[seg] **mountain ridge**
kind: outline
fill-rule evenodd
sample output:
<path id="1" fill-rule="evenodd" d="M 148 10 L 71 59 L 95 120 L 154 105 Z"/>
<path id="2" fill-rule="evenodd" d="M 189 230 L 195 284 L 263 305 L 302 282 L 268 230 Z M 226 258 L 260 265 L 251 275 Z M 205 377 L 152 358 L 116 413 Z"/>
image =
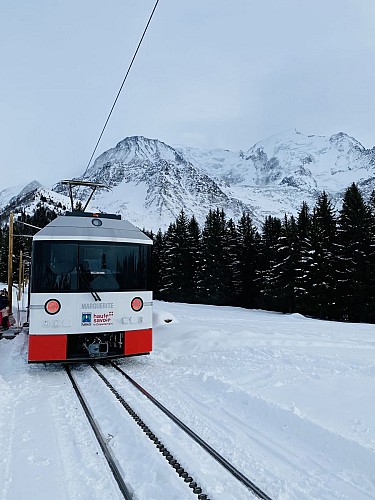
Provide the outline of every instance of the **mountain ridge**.
<path id="1" fill-rule="evenodd" d="M 96 192 L 90 205 L 98 210 L 119 213 L 139 227 L 154 230 L 165 229 L 176 217 L 182 208 L 188 216 L 194 215 L 202 226 L 209 209 L 223 208 L 227 216 L 237 220 L 244 211 L 250 213 L 255 223 L 259 226 L 267 215 L 282 217 L 286 213 L 295 215 L 304 201 L 313 206 L 319 193 L 324 190 L 338 206 L 344 190 L 354 181 L 368 197 L 375 187 L 375 148 L 367 149 L 357 140 L 342 132 L 330 136 L 306 135 L 295 129 L 290 129 L 258 142 L 247 150 L 233 151 L 226 149 L 207 149 L 179 146 L 173 147 L 159 140 L 138 136 L 127 137 L 97 157 L 92 165 L 78 178 L 87 181 L 105 183 L 109 188 Z M 66 186 L 58 182 L 44 196 L 70 207 Z M 84 188 L 75 188 L 75 198 L 85 202 L 89 191 Z M 18 200 L 22 207 L 22 193 L 11 201 Z M 24 191 L 29 199 L 31 189 Z M 36 185 L 36 196 L 41 187 Z"/>

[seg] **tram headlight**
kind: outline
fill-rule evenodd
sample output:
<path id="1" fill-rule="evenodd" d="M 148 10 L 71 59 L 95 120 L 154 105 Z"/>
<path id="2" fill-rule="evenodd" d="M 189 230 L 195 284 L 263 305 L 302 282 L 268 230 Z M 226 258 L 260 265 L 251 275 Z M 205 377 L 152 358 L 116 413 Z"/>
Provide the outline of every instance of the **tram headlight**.
<path id="1" fill-rule="evenodd" d="M 131 304 L 131 308 L 134 310 L 132 311 L 138 312 L 142 310 L 143 306 L 143 302 L 142 298 L 138 297 L 136 297 L 132 299 Z"/>
<path id="2" fill-rule="evenodd" d="M 57 314 L 60 310 L 61 309 L 61 305 L 59 301 L 56 299 L 50 299 L 45 303 L 44 308 L 47 313 L 51 315 Z"/>
<path id="3" fill-rule="evenodd" d="M 94 226 L 99 227 L 102 225 L 102 220 L 97 218 L 93 218 L 92 221 L 91 221 Z M 96 217 L 98 216 L 96 215 L 95 215 Z"/>

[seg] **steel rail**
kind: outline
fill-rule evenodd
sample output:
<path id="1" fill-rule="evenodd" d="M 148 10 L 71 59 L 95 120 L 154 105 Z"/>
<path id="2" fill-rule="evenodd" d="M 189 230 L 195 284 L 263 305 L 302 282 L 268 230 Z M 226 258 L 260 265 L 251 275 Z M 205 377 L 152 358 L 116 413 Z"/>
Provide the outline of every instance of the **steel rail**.
<path id="1" fill-rule="evenodd" d="M 127 380 L 143 394 L 177 425 L 183 430 L 198 444 L 214 458 L 219 463 L 238 480 L 247 487 L 250 491 L 263 500 L 272 500 L 270 496 L 269 496 L 230 463 L 215 450 L 199 436 L 158 401 L 117 365 L 110 361 L 110 365 L 123 375 Z"/>
<path id="2" fill-rule="evenodd" d="M 188 487 L 192 489 L 192 492 L 198 496 L 198 500 L 210 500 L 207 494 L 203 493 L 202 488 L 194 481 L 192 477 L 164 445 L 161 441 L 147 425 L 143 421 L 109 381 L 94 364 L 90 366 L 98 375 L 120 403 L 123 407 L 135 421 L 142 430 L 155 445 L 160 453 L 163 455 L 166 460 L 179 476 L 187 485 Z"/>
<path id="3" fill-rule="evenodd" d="M 69 366 L 65 364 L 65 369 L 83 409 L 85 414 L 88 419 L 91 426 L 100 446 L 110 469 L 114 477 L 123 496 L 127 500 L 133 500 L 133 495 L 131 495 L 124 481 L 120 471 L 117 466 L 105 441 L 103 438 L 97 425 L 73 377 Z"/>

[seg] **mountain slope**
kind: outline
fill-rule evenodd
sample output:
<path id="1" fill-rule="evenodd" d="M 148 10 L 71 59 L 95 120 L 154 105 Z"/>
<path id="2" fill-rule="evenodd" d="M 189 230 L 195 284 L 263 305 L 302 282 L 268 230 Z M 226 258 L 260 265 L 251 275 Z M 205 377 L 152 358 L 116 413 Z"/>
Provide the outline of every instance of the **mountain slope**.
<path id="1" fill-rule="evenodd" d="M 1 190 L 0 193 L 0 208 L 3 208 L 10 204 L 17 203 L 17 199 L 23 199 L 29 193 L 42 186 L 38 181 L 35 180 L 25 186 L 22 184 Z"/>
<path id="2" fill-rule="evenodd" d="M 47 208 L 61 214 L 70 209 L 70 199 L 62 194 L 57 193 L 41 186 L 38 182 L 35 181 L 24 188 L 22 188 L 18 195 L 14 195 L 3 208 L 2 211 L 5 221 L 12 210 L 16 214 L 21 211 L 22 211 L 29 215 L 33 215 L 38 205 L 42 205 Z M 34 188 L 29 190 L 30 185 L 34 186 Z"/>
<path id="3" fill-rule="evenodd" d="M 314 206 L 318 194 L 324 190 L 339 204 L 344 190 L 355 181 L 367 196 L 375 187 L 375 148 L 367 150 L 355 139 L 341 132 L 328 138 L 323 136 L 305 135 L 293 129 L 259 142 L 245 152 L 234 153 L 226 150 L 202 150 L 191 148 L 179 148 L 179 152 L 188 160 L 201 168 L 218 182 L 223 182 L 224 189 L 227 194 L 238 198 L 253 208 L 258 220 L 267 215 L 281 216 L 285 213 L 295 213 L 304 201 Z"/>
<path id="4" fill-rule="evenodd" d="M 190 216 L 194 214 L 201 223 L 210 209 L 224 208 L 228 216 L 237 218 L 245 211 L 251 211 L 251 207 L 223 191 L 218 184 L 200 169 L 184 158 L 176 150 L 160 141 L 147 139 L 143 137 L 129 137 L 118 143 L 116 147 L 102 154 L 80 179 L 95 182 L 103 182 L 108 186 L 108 190 L 103 190 L 95 194 L 93 203 L 100 209 L 120 213 L 139 226 L 156 229 L 160 227 L 165 228 L 178 214 L 182 208 Z M 84 188 L 77 188 L 76 195 L 83 200 L 88 197 L 89 191 Z M 54 188 L 57 192 L 66 193 L 66 187 L 58 183 Z"/>
<path id="5" fill-rule="evenodd" d="M 157 231 L 159 227 L 165 230 L 183 208 L 188 217 L 194 214 L 202 226 L 209 209 L 223 208 L 228 217 L 238 219 L 244 210 L 249 212 L 256 224 L 261 225 L 266 215 L 282 217 L 284 213 L 295 214 L 305 200 L 312 208 L 320 191 L 325 190 L 339 209 L 344 190 L 353 182 L 357 183 L 365 196 L 369 196 L 375 186 L 375 149 L 366 149 L 355 139 L 341 132 L 330 137 L 306 135 L 293 129 L 260 141 L 246 151 L 237 152 L 221 149 L 210 150 L 187 147 L 172 147 L 158 140 L 137 136 L 126 138 L 97 158 L 93 164 L 79 179 L 106 184 L 107 188 L 96 192 L 91 202 L 93 209 L 121 214 L 139 227 Z M 47 198 L 53 203 L 64 205 L 70 209 L 67 187 L 59 182 L 53 188 L 55 194 L 41 193 L 39 183 L 25 187 L 16 197 L 16 188 L 8 192 L 11 202 L 5 210 L 17 206 L 32 207 L 34 190 L 36 199 Z M 73 188 L 74 198 L 85 203 L 92 191 L 87 188 Z M 5 206 L 6 191 L 1 191 L 0 202 Z"/>

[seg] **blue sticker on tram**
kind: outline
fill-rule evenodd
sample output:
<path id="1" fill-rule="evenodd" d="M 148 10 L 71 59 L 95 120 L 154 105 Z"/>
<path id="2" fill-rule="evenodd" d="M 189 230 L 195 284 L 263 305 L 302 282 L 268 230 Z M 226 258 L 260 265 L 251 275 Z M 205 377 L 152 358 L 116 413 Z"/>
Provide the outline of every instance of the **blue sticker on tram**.
<path id="1" fill-rule="evenodd" d="M 81 324 L 83 326 L 91 326 L 91 320 L 92 314 L 90 313 L 82 313 L 82 317 Z"/>

